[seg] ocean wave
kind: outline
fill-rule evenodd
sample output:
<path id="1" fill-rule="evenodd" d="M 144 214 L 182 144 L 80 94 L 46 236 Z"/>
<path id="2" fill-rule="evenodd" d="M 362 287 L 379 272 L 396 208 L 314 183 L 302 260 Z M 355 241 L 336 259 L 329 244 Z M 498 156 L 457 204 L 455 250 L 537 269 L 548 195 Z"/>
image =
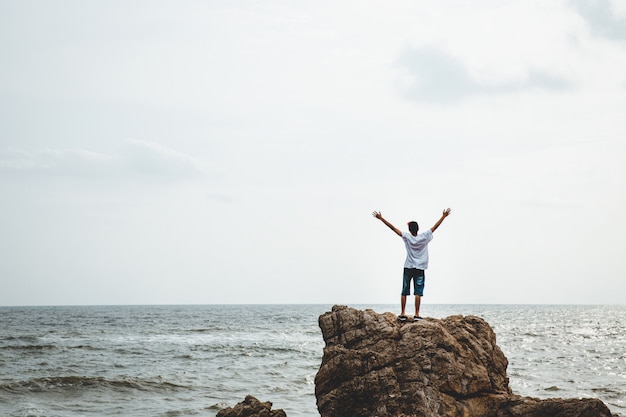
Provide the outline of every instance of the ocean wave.
<path id="1" fill-rule="evenodd" d="M 0 346 L 0 349 L 7 350 L 31 351 L 38 351 L 58 349 L 58 346 L 53 344 L 37 344 L 33 345 L 16 345 Z"/>
<path id="2" fill-rule="evenodd" d="M 94 351 L 98 351 L 105 350 L 105 348 L 97 347 L 90 345 L 84 345 L 68 346 L 62 347 L 54 343 L 40 344 L 12 344 L 4 346 L 0 346 L 0 350 L 20 351 L 25 352 L 34 352 L 47 351 L 61 349 L 65 349 Z"/>
<path id="3" fill-rule="evenodd" d="M 626 392 L 625 392 L 618 388 L 602 387 L 598 388 L 592 388 L 591 391 L 606 398 L 615 399 L 625 399 Z"/>
<path id="4" fill-rule="evenodd" d="M 191 329 L 187 330 L 187 332 L 192 333 L 213 333 L 222 331 L 226 331 L 230 330 L 230 329 L 224 326 L 213 326 L 209 328 L 199 328 Z"/>
<path id="5" fill-rule="evenodd" d="M 5 392 L 13 394 L 48 393 L 62 393 L 70 391 L 74 393 L 82 391 L 137 391 L 161 393 L 188 389 L 188 387 L 161 380 L 161 378 L 145 379 L 127 377 L 123 377 L 119 379 L 108 379 L 99 377 L 77 376 L 59 376 L 57 377 L 50 377 L 38 378 L 25 381 L 12 382 L 0 384 L 0 392 Z"/>
<path id="6" fill-rule="evenodd" d="M 282 345 L 254 343 L 248 344 L 236 344 L 215 343 L 211 344 L 190 346 L 190 351 L 195 352 L 212 352 L 216 353 L 216 357 L 237 356 L 255 356 L 278 355 L 295 355 L 299 357 L 306 356 L 308 352 L 316 357 L 321 355 L 318 350 L 308 349 L 302 346 L 283 344 Z"/>
<path id="7" fill-rule="evenodd" d="M 206 410 L 215 411 L 219 411 L 225 408 L 232 406 L 232 404 L 230 405 L 224 402 L 219 402 L 221 403 L 216 403 L 210 406 L 205 407 Z"/>
<path id="8" fill-rule="evenodd" d="M 12 342 L 16 342 L 35 343 L 39 340 L 39 336 L 29 335 L 26 335 L 22 336 L 8 336 L 0 338 L 0 342 L 6 342 L 4 341 Z"/>
<path id="9" fill-rule="evenodd" d="M 97 347 L 90 345 L 77 345 L 75 346 L 68 346 L 68 349 L 86 350 L 89 351 L 102 351 L 107 349 L 102 347 Z"/>
<path id="10" fill-rule="evenodd" d="M 216 356 L 222 356 L 243 355 L 252 356 L 264 354 L 290 354 L 299 355 L 303 353 L 301 349 L 291 346 L 275 346 L 258 344 L 242 345 L 210 344 L 205 345 L 198 345 L 192 346 L 189 350 L 193 352 L 224 352 L 221 354 L 218 353 Z"/>

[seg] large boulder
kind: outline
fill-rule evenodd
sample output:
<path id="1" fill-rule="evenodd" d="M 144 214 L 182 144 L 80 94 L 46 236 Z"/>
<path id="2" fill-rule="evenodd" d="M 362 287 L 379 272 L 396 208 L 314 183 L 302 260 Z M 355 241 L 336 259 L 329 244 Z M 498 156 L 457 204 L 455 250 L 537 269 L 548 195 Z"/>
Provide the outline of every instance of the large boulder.
<path id="1" fill-rule="evenodd" d="M 473 316 L 454 316 L 443 319 L 428 318 L 412 323 L 400 323 L 393 313 L 380 314 L 370 310 L 363 311 L 343 306 L 334 306 L 331 311 L 320 316 L 319 323 L 325 343 L 322 363 L 315 379 L 315 391 L 320 417 L 563 417 L 611 417 L 610 411 L 600 400 L 592 399 L 576 400 L 541 400 L 513 395 L 506 372 L 508 361 L 496 343 L 496 334 L 483 319 Z"/>

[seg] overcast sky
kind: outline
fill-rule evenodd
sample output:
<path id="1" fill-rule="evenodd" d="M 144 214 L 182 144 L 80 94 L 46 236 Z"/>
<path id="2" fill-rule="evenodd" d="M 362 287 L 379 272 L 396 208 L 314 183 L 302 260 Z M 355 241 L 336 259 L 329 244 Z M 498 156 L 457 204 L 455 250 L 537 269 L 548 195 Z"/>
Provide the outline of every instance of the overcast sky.
<path id="1" fill-rule="evenodd" d="M 318 303 L 341 304 L 397 303 L 405 254 L 402 240 L 370 215 L 376 209 L 401 230 L 412 219 L 424 230 L 432 226 L 446 206 L 453 209 L 431 242 L 424 303 L 626 303 L 626 3 L 620 0 L 338 1 L 67 1 L 0 0 L 0 305 L 242 303 Z"/>

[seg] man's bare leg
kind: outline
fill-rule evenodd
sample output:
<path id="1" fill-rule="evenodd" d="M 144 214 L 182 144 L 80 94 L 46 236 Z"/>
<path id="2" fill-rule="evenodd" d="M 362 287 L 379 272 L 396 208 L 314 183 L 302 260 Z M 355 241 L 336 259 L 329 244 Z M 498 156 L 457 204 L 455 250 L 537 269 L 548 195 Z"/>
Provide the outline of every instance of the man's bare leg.
<path id="1" fill-rule="evenodd" d="M 421 296 L 417 295 L 415 295 L 415 317 L 420 317 L 419 314 L 421 302 Z"/>
<path id="2" fill-rule="evenodd" d="M 400 316 L 405 316 L 406 298 L 405 294 L 404 296 L 403 294 L 401 297 L 401 312 Z"/>

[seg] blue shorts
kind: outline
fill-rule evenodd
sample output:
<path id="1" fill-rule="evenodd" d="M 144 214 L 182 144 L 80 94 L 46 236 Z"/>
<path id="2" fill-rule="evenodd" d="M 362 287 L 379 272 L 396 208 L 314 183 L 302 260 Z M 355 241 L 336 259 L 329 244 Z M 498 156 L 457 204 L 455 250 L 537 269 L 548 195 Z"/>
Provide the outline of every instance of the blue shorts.
<path id="1" fill-rule="evenodd" d="M 410 295 L 410 289 L 411 281 L 414 280 L 414 295 L 424 296 L 423 295 L 425 280 L 425 275 L 424 270 L 420 269 L 412 268 L 404 268 L 402 293 L 400 294 L 404 296 Z"/>

